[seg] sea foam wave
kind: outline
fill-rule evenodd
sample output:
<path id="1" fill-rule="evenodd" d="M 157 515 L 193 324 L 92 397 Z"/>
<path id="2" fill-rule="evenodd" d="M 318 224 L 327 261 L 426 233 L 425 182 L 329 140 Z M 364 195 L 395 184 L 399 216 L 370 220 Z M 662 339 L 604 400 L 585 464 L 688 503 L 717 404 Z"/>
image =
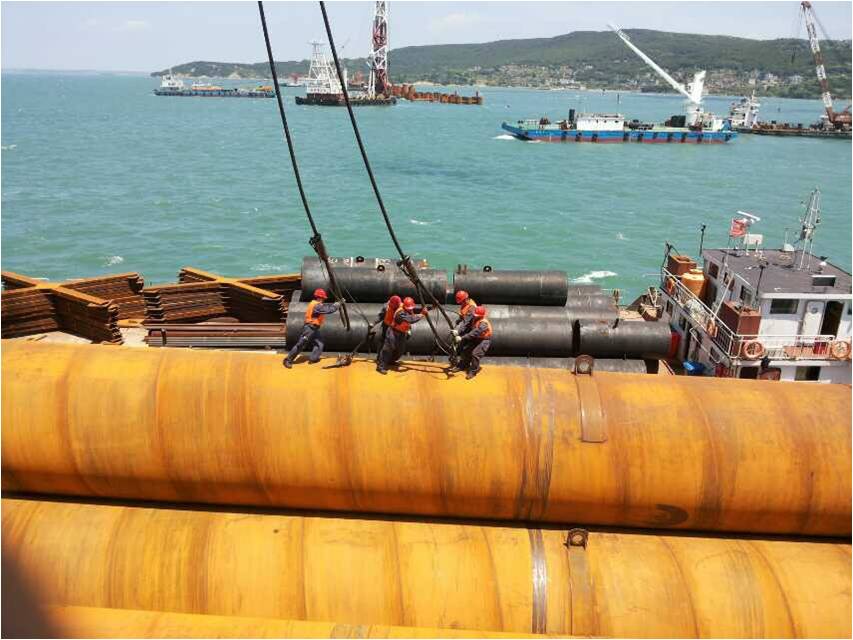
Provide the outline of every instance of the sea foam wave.
<path id="1" fill-rule="evenodd" d="M 118 255 L 106 256 L 104 266 L 113 266 L 124 262 L 124 257 Z"/>
<path id="2" fill-rule="evenodd" d="M 410 219 L 410 223 L 415 225 L 424 226 L 428 226 L 434 223 L 431 221 L 422 221 L 414 219 Z M 438 220 L 434 222 L 440 222 L 440 220 Z"/>
<path id="3" fill-rule="evenodd" d="M 501 134 L 496 136 L 495 136 L 491 139 L 498 140 L 514 140 L 514 136 L 507 134 Z"/>
<path id="4" fill-rule="evenodd" d="M 12 144 L 10 145 L 4 145 L 0 146 L 0 149 L 4 150 L 12 150 L 16 149 L 17 145 L 16 144 Z"/>
<path id="5" fill-rule="evenodd" d="M 254 265 L 249 268 L 253 271 L 260 272 L 277 272 L 284 271 L 285 267 L 281 265 L 276 265 L 265 263 Z"/>
<path id="6" fill-rule="evenodd" d="M 577 278 L 572 279 L 572 283 L 583 284 L 591 284 L 594 280 L 617 276 L 618 274 L 611 271 L 604 270 L 602 271 L 593 271 L 585 274 Z"/>

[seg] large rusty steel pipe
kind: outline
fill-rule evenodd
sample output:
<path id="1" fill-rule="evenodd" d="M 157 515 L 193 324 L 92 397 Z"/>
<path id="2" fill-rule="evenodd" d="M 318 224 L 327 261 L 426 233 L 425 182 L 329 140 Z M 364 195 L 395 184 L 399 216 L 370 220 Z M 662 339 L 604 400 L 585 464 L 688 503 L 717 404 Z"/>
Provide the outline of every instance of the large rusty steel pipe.
<path id="1" fill-rule="evenodd" d="M 44 604 L 125 608 L 182 613 L 311 620 L 358 624 L 627 637 L 849 637 L 851 632 L 851 551 L 849 543 L 574 531 L 484 525 L 157 508 L 9 499 L 2 502 L 2 542 L 14 549 L 21 569 L 39 579 Z"/>
<path id="2" fill-rule="evenodd" d="M 235 616 L 220 616 L 98 607 L 62 606 L 51 605 L 43 609 L 61 634 L 56 637 L 77 638 L 483 638 L 543 637 L 535 634 L 522 634 L 477 630 L 350 624 L 327 622 Z"/>
<path id="3" fill-rule="evenodd" d="M 395 260 L 386 262 L 378 259 L 369 259 L 363 263 L 345 262 L 338 259 L 332 266 L 338 283 L 347 301 L 374 302 L 385 302 L 391 295 L 410 296 L 420 299 L 414 286 L 397 265 Z M 304 257 L 301 273 L 302 283 L 302 301 L 310 300 L 314 290 L 318 288 L 329 290 L 329 279 L 323 264 L 317 257 Z M 444 301 L 447 295 L 448 281 L 447 271 L 427 268 L 418 268 L 418 275 L 425 288 L 439 301 Z"/>
<path id="4" fill-rule="evenodd" d="M 472 381 L 446 374 L 444 365 L 419 362 L 380 377 L 366 361 L 335 369 L 303 365 L 286 370 L 275 355 L 4 341 L 2 351 L 2 478 L 3 490 L 102 497 L 651 527 L 848 536 L 851 522 L 851 400 L 848 386 L 594 372 L 591 376 L 553 369 L 490 367 Z"/>
<path id="5" fill-rule="evenodd" d="M 565 271 L 492 270 L 457 273 L 453 275 L 454 291 L 465 290 L 479 303 L 486 304 L 561 306 L 566 303 L 568 288 L 568 277 Z"/>

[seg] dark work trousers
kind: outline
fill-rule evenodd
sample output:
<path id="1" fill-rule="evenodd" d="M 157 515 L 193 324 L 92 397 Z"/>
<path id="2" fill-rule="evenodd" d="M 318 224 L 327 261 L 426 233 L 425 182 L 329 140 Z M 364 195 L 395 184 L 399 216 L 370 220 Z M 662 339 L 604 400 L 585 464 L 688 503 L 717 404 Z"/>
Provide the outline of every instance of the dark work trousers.
<path id="1" fill-rule="evenodd" d="M 463 348 L 458 367 L 461 370 L 468 370 L 468 372 L 475 373 L 479 372 L 481 359 L 486 355 L 490 346 L 490 339 L 480 340 L 467 340 Z"/>
<path id="2" fill-rule="evenodd" d="M 305 348 L 312 348 L 311 354 L 309 358 L 310 362 L 318 362 L 325 347 L 320 335 L 320 328 L 307 323 L 303 325 L 301 334 L 295 345 L 289 352 L 286 359 L 292 363 L 299 353 Z"/>
<path id="3" fill-rule="evenodd" d="M 382 349 L 380 353 L 377 368 L 385 370 L 399 359 L 404 352 L 408 338 L 407 333 L 400 332 L 394 329 L 388 329 Z"/>
<path id="4" fill-rule="evenodd" d="M 386 340 L 386 336 L 390 326 L 382 322 L 381 334 L 378 341 L 377 358 L 377 364 L 380 360 L 380 356 Z"/>

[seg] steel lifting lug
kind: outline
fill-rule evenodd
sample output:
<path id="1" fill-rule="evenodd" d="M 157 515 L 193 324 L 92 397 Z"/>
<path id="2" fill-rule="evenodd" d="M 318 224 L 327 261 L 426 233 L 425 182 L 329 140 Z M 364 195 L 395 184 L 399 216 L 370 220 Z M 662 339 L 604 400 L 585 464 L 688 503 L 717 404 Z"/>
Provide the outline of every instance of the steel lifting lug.
<path id="1" fill-rule="evenodd" d="M 579 355 L 575 359 L 573 371 L 574 374 L 585 375 L 592 375 L 593 373 L 595 361 L 594 357 L 587 355 Z"/>
<path id="2" fill-rule="evenodd" d="M 589 534 L 588 530 L 581 528 L 572 528 L 567 532 L 567 536 L 565 544 L 566 547 L 577 547 L 586 548 Z"/>

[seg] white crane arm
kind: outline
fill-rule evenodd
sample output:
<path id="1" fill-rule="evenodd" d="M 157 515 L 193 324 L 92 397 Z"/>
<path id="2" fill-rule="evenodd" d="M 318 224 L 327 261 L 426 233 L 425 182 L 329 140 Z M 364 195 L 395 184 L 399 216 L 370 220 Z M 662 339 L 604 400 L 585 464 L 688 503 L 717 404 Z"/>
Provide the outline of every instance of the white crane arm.
<path id="1" fill-rule="evenodd" d="M 701 98 L 701 89 L 698 98 L 686 89 L 683 85 L 673 78 L 650 58 L 634 45 L 625 33 L 613 24 L 607 24 L 625 43 L 632 50 L 677 91 L 683 95 L 693 103 L 698 105 Z"/>

